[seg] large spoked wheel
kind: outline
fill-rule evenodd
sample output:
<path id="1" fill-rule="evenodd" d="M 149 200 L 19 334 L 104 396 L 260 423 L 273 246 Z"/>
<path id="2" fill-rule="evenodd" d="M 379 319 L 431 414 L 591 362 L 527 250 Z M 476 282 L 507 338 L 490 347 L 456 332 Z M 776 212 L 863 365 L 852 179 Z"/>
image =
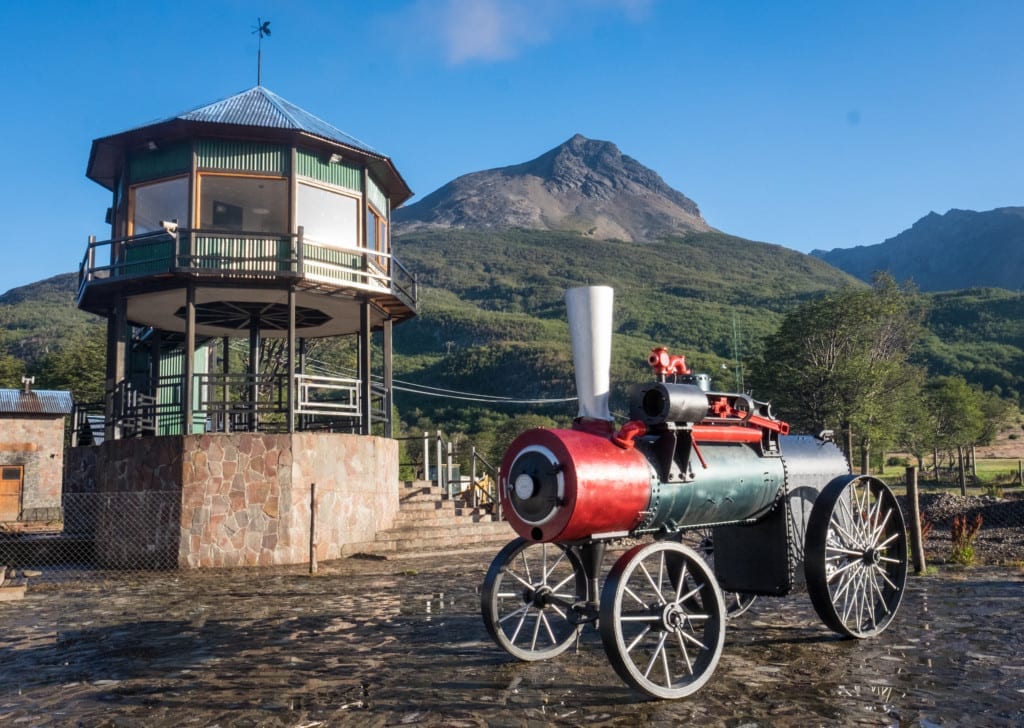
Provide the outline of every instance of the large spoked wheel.
<path id="1" fill-rule="evenodd" d="M 689 546 L 701 555 L 714 571 L 714 548 L 712 528 L 698 528 L 680 532 L 680 538 L 682 543 Z M 756 600 L 756 595 L 740 592 L 733 592 L 723 591 L 723 598 L 726 608 L 728 618 L 732 619 L 741 615 L 747 611 Z"/>
<path id="2" fill-rule="evenodd" d="M 582 626 L 580 612 L 572 608 L 586 602 L 586 578 L 582 563 L 573 549 L 561 544 L 537 543 L 518 538 L 507 545 L 497 554 L 486 575 L 481 590 L 481 609 L 486 628 L 495 642 L 510 654 L 524 661 L 536 661 L 558 656 L 573 644 Z"/>
<path id="3" fill-rule="evenodd" d="M 829 628 L 848 637 L 865 638 L 881 633 L 893 619 L 902 599 L 907 574 L 907 547 L 904 520 L 896 499 L 884 482 L 869 476 L 843 476 L 832 481 L 820 494 L 813 505 L 806 533 L 805 572 L 809 595 L 818 614 Z"/>
<path id="4" fill-rule="evenodd" d="M 625 682 L 638 690 L 657 698 L 680 698 L 694 693 L 708 681 L 718 663 L 724 644 L 726 613 L 721 594 L 711 570 L 701 555 L 689 548 L 673 541 L 659 541 L 651 544 L 636 546 L 622 555 L 611 570 L 603 587 L 600 608 L 600 632 L 609 661 Z"/>

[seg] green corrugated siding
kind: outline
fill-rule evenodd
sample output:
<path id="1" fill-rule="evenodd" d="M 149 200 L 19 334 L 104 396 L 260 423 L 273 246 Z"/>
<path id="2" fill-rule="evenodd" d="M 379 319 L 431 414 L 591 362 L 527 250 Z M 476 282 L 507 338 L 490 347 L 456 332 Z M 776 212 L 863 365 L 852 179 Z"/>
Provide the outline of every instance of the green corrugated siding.
<path id="1" fill-rule="evenodd" d="M 181 435 L 183 420 L 180 412 L 181 390 L 184 357 L 182 349 L 175 349 L 170 351 L 162 352 L 160 356 L 160 382 L 157 393 L 157 408 L 158 414 L 156 427 L 158 435 Z"/>
<path id="2" fill-rule="evenodd" d="M 246 142 L 234 142 L 219 140 L 199 140 L 197 148 L 197 163 L 200 168 L 281 175 L 287 175 L 290 155 L 288 146 Z"/>
<path id="3" fill-rule="evenodd" d="M 114 271 L 115 275 L 125 277 L 165 273 L 175 265 L 173 242 L 170 238 L 136 240 L 127 244 L 123 251 L 121 263 Z"/>
<path id="4" fill-rule="evenodd" d="M 200 269 L 233 270 L 252 272 L 286 272 L 291 270 L 291 239 L 281 239 L 221 237 L 202 236 L 195 238 L 193 266 Z"/>
<path id="5" fill-rule="evenodd" d="M 358 166 L 346 161 L 339 163 L 326 163 L 321 156 L 304 150 L 297 150 L 297 175 L 358 192 L 362 192 L 362 179 L 361 170 Z"/>
<path id="6" fill-rule="evenodd" d="M 162 147 L 153 151 L 145 150 L 133 153 L 129 158 L 128 166 L 130 179 L 132 183 L 187 173 L 191 168 L 191 145 L 188 141 Z"/>
<path id="7" fill-rule="evenodd" d="M 157 408 L 158 412 L 157 433 L 161 435 L 181 435 L 184 419 L 180 411 L 182 391 L 182 380 L 184 365 L 184 351 L 180 348 L 160 353 L 160 384 L 157 394 Z M 208 355 L 206 346 L 201 346 L 196 349 L 193 362 L 194 374 L 199 375 L 208 373 Z M 205 430 L 205 413 L 196 411 L 194 415 L 193 434 L 202 434 Z M 193 407 L 197 410 L 200 400 L 199 386 L 195 386 L 193 394 Z"/>
<path id="8" fill-rule="evenodd" d="M 389 220 L 390 217 L 387 197 L 374 180 L 371 175 L 369 178 L 369 188 L 367 196 L 370 203 L 374 205 L 379 212 L 384 216 L 385 220 Z"/>

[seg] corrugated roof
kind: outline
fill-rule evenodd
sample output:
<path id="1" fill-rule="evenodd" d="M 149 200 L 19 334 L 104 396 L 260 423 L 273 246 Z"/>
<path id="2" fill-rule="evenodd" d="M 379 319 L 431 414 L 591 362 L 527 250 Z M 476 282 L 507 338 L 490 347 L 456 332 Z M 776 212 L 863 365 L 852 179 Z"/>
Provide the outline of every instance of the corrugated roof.
<path id="1" fill-rule="evenodd" d="M 163 120 L 165 122 L 179 119 L 189 121 L 299 130 L 374 154 L 380 154 L 376 150 L 261 86 L 257 86 L 230 97 Z"/>
<path id="2" fill-rule="evenodd" d="M 305 135 L 319 139 L 327 146 L 336 145 L 339 151 L 349 150 L 352 156 L 363 162 L 378 176 L 394 208 L 398 207 L 412 196 L 412 191 L 388 157 L 361 141 L 275 94 L 262 86 L 257 86 L 222 100 L 104 137 L 93 140 L 86 176 L 112 191 L 122 172 L 128 150 L 167 140 L 201 136 L 221 126 L 228 128 L 217 134 L 234 134 L 233 128 L 264 130 L 260 135 L 277 139 Z M 244 132 L 238 136 L 249 139 L 253 134 Z"/>
<path id="3" fill-rule="evenodd" d="M 0 389 L 0 415 L 6 414 L 66 415 L 72 413 L 73 405 L 71 393 L 67 391 L 41 390 L 34 390 L 27 393 L 20 389 Z"/>

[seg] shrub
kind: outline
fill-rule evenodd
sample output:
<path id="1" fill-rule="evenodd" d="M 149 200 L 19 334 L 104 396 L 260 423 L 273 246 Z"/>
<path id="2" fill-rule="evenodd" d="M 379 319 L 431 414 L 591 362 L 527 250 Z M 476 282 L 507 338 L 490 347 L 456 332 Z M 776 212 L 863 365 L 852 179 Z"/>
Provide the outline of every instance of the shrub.
<path id="1" fill-rule="evenodd" d="M 984 495 L 989 496 L 998 500 L 1002 499 L 1004 494 L 1002 487 L 998 482 L 992 482 L 982 484 L 982 491 Z"/>
<path id="2" fill-rule="evenodd" d="M 958 515 L 954 517 L 951 530 L 952 542 L 952 552 L 951 557 L 953 562 L 967 566 L 971 565 L 974 560 L 974 554 L 973 543 L 982 524 L 982 518 L 979 512 L 971 522 L 963 515 Z"/>

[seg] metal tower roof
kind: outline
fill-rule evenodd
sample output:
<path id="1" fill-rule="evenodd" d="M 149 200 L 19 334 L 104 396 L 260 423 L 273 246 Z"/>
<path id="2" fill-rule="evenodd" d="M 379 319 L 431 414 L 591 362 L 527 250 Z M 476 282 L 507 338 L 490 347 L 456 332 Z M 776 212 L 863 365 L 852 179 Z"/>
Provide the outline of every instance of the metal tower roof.
<path id="1" fill-rule="evenodd" d="M 222 100 L 177 115 L 156 123 L 170 122 L 177 119 L 211 123 L 298 130 L 379 156 L 376 150 L 270 91 L 262 86 L 256 86 L 248 90 Z"/>
<path id="2" fill-rule="evenodd" d="M 233 96 L 159 120 L 94 140 L 86 173 L 87 177 L 112 190 L 128 150 L 154 142 L 213 134 L 220 136 L 237 133 L 244 137 L 244 129 L 265 131 L 265 135 L 282 139 L 297 135 L 313 137 L 331 145 L 342 147 L 390 180 L 392 204 L 396 207 L 413 195 L 390 159 L 368 145 L 261 86 L 261 84 Z"/>

